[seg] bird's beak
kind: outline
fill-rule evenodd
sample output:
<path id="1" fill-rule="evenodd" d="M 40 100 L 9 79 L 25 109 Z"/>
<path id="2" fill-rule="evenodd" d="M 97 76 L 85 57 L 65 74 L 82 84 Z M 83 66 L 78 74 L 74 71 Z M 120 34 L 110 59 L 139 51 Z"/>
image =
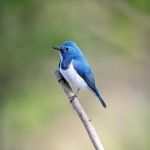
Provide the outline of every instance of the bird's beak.
<path id="1" fill-rule="evenodd" d="M 60 51 L 60 48 L 53 46 L 53 49 Z"/>

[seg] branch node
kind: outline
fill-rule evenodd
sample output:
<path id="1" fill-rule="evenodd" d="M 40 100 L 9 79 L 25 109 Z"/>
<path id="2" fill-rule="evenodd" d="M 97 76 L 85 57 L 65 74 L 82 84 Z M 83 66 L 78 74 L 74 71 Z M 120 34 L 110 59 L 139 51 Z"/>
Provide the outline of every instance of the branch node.
<path id="1" fill-rule="evenodd" d="M 64 79 L 62 78 L 58 80 L 59 83 L 64 81 Z"/>

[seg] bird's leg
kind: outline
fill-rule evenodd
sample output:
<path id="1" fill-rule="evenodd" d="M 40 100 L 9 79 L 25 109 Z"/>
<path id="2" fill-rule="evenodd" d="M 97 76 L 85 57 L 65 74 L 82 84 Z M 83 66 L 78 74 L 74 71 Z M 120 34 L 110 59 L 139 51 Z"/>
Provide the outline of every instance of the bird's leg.
<path id="1" fill-rule="evenodd" d="M 76 94 L 75 95 L 70 97 L 70 102 L 71 104 L 74 99 L 75 98 L 76 98 L 78 93 L 80 89 L 78 87 Z"/>
<path id="2" fill-rule="evenodd" d="M 75 96 L 76 98 L 77 96 L 77 95 L 80 89 L 78 88 L 76 93 Z"/>

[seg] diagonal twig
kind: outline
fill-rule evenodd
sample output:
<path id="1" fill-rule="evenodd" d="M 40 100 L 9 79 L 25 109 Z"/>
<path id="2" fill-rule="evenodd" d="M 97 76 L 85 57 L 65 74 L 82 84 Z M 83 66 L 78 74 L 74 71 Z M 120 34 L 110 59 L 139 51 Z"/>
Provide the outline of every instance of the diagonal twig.
<path id="1" fill-rule="evenodd" d="M 55 73 L 57 79 L 59 83 L 62 87 L 64 91 L 68 97 L 73 108 L 76 112 L 80 118 L 90 138 L 90 139 L 94 146 L 96 150 L 104 150 L 103 146 L 96 132 L 94 127 L 88 117 L 81 105 L 76 97 L 73 96 L 75 96 L 71 88 L 60 73 L 59 70 L 56 70 Z"/>

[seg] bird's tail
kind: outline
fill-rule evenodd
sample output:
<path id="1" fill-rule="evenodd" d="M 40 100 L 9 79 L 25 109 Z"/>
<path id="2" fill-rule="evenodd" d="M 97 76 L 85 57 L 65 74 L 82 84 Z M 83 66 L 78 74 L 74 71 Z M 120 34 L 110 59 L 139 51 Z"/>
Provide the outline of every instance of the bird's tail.
<path id="1" fill-rule="evenodd" d="M 95 93 L 96 95 L 99 99 L 104 108 L 106 108 L 107 107 L 105 102 L 104 101 L 104 100 L 100 94 L 99 93 L 97 87 Z"/>

